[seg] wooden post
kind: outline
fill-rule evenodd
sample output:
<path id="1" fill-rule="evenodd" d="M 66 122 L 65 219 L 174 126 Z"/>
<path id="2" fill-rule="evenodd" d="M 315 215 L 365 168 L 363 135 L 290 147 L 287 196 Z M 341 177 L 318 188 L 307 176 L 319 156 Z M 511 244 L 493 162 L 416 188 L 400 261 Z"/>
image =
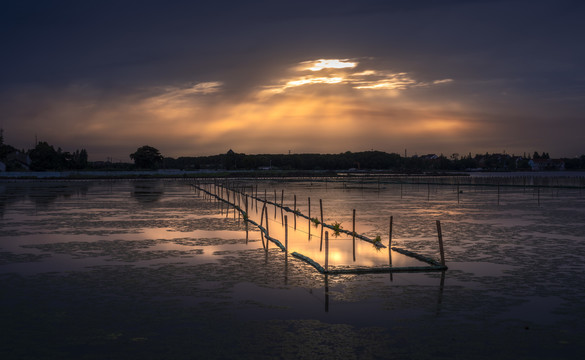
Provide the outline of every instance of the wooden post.
<path id="1" fill-rule="evenodd" d="M 328 231 L 325 231 L 325 271 L 328 272 L 328 262 L 329 244 Z"/>
<path id="2" fill-rule="evenodd" d="M 266 204 L 264 203 L 261 213 L 261 221 L 260 226 L 264 225 L 263 224 L 264 217 L 264 213 L 266 209 Z"/>
<path id="3" fill-rule="evenodd" d="M 275 188 L 274 190 L 274 203 L 276 206 L 277 202 L 277 196 Z"/>
<path id="4" fill-rule="evenodd" d="M 248 206 L 248 194 L 246 194 L 245 201 L 245 208 L 247 220 L 249 219 Z"/>
<path id="5" fill-rule="evenodd" d="M 268 251 L 269 233 L 269 229 L 268 214 L 266 210 L 265 214 L 266 220 L 266 236 L 267 240 L 266 247 L 266 251 Z"/>
<path id="6" fill-rule="evenodd" d="M 440 220 L 437 220 L 436 223 L 438 234 L 439 247 L 441 260 L 441 263 L 444 267 L 445 265 L 445 259 L 443 245 L 443 241 L 441 227 Z"/>
<path id="7" fill-rule="evenodd" d="M 352 225 L 353 223 L 352 230 L 352 238 L 353 256 L 353 260 L 355 263 L 356 259 L 356 255 L 355 238 L 356 233 L 355 224 L 355 216 L 356 212 L 354 208 L 353 211 L 353 220 Z"/>
<path id="8" fill-rule="evenodd" d="M 393 216 L 390 216 L 389 227 L 389 243 L 388 247 L 389 255 L 389 267 L 392 267 L 392 242 L 393 222 Z M 392 272 L 390 277 L 391 281 L 393 281 Z"/>
<path id="9" fill-rule="evenodd" d="M 391 250 L 392 242 L 393 224 L 393 216 L 390 216 L 389 227 L 389 247 L 388 245 L 389 250 Z"/>
<path id="10" fill-rule="evenodd" d="M 296 195 L 295 193 L 294 198 L 293 212 L 294 226 L 294 230 L 296 230 L 297 215 L 296 202 Z"/>
<path id="11" fill-rule="evenodd" d="M 311 218 L 311 206 L 310 197 L 308 197 L 308 212 L 309 222 Z"/>
<path id="12" fill-rule="evenodd" d="M 283 202 L 284 194 L 284 190 L 282 190 L 281 195 L 281 207 L 283 207 Z"/>
<path id="13" fill-rule="evenodd" d="M 321 222 L 322 227 L 323 225 L 323 210 L 322 199 L 318 200 L 320 201 L 320 206 Z"/>
<path id="14" fill-rule="evenodd" d="M 357 210 L 353 209 L 353 214 L 352 227 L 352 231 L 354 238 L 355 236 L 355 223 L 356 211 Z"/>
<path id="15" fill-rule="evenodd" d="M 267 191 L 265 188 L 264 201 L 265 203 L 267 199 Z"/>
<path id="16" fill-rule="evenodd" d="M 285 214 L 284 218 L 285 236 L 285 256 L 288 255 L 288 224 L 287 217 Z"/>

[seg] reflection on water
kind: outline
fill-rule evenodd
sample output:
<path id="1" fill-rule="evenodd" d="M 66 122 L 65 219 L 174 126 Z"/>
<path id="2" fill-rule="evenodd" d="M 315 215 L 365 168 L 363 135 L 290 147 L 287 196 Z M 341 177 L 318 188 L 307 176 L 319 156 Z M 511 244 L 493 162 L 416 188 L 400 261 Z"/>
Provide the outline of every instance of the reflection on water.
<path id="1" fill-rule="evenodd" d="M 97 356 L 144 357 L 190 358 L 195 353 L 207 358 L 264 357 L 300 358 L 322 353 L 324 358 L 420 358 L 457 356 L 461 358 L 537 358 L 544 355 L 569 359 L 585 350 L 581 340 L 585 334 L 582 279 L 585 249 L 585 199 L 578 189 L 563 189 L 537 194 L 520 188 L 500 189 L 499 198 L 496 187 L 457 188 L 450 186 L 406 184 L 346 184 L 330 181 L 285 182 L 248 180 L 233 183 L 251 188 L 291 208 L 320 217 L 319 203 L 322 199 L 324 221 L 351 230 L 353 209 L 356 213 L 356 231 L 374 239 L 378 234 L 387 245 L 389 217 L 393 216 L 393 245 L 435 258 L 439 256 L 435 220 L 441 220 L 448 271 L 440 273 L 415 273 L 324 276 L 289 254 L 296 250 L 324 264 L 324 245 L 321 240 L 321 229 L 303 218 L 268 207 L 270 234 L 284 242 L 283 218 L 287 215 L 288 257 L 271 243 L 266 252 L 259 231 L 245 223 L 233 210 L 194 191 L 187 181 L 90 181 L 0 182 L 0 327 L 5 336 L 0 340 L 1 358 L 83 357 L 76 350 Z M 330 229 L 330 266 L 410 266 L 417 261 L 384 249 L 376 251 L 371 244 L 356 239 L 354 261 L 353 238 L 343 234 L 336 238 Z M 258 222 L 263 204 L 251 200 L 248 213 Z"/>
<path id="2" fill-rule="evenodd" d="M 137 201 L 146 203 L 158 201 L 164 193 L 164 187 L 161 182 L 157 181 L 136 181 L 133 183 L 134 187 L 132 195 Z"/>
<path id="3" fill-rule="evenodd" d="M 283 244 L 288 239 L 289 253 L 298 252 L 316 261 L 321 264 L 325 264 L 324 237 L 324 231 L 322 225 L 316 225 L 309 220 L 300 217 L 296 222 L 294 218 L 299 217 L 292 213 L 287 213 L 287 219 L 291 218 L 297 227 L 288 225 L 285 237 L 284 215 L 275 219 L 268 219 L 270 236 L 277 239 Z M 390 266 L 389 248 L 379 248 L 370 243 L 348 235 L 344 233 L 335 234 L 331 229 L 326 229 L 329 233 L 329 262 L 333 270 L 336 266 L 369 267 L 381 267 Z M 416 266 L 427 266 L 428 264 L 392 251 L 391 261 L 393 266 L 397 267 Z M 250 219 L 260 224 L 262 219 L 254 210 L 250 214 Z M 271 208 L 277 208 L 279 213 L 284 212 L 279 208 L 273 205 L 268 205 L 268 212 L 272 212 Z M 357 228 L 367 228 L 365 223 L 357 222 Z"/>

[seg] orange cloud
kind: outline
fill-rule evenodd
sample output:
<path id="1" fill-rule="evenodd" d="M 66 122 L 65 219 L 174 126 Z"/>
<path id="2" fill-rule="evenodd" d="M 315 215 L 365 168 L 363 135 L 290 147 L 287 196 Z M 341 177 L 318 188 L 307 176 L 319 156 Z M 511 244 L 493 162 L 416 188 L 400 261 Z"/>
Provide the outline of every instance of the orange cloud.
<path id="1" fill-rule="evenodd" d="M 148 144 L 159 148 L 165 156 L 182 156 L 214 154 L 224 152 L 231 147 L 236 151 L 252 153 L 293 151 L 298 152 L 331 152 L 368 149 L 372 147 L 387 151 L 400 151 L 408 143 L 438 138 L 452 141 L 478 128 L 477 124 L 464 116 L 469 111 L 459 104 L 434 103 L 406 90 L 433 86 L 414 80 L 409 74 L 366 69 L 356 70 L 358 63 L 347 60 L 330 61 L 318 60 L 314 63 L 300 63 L 312 73 L 297 74 L 297 70 L 280 84 L 250 90 L 248 96 L 235 98 L 224 95 L 223 90 L 230 84 L 217 81 L 180 86 L 156 87 L 143 92 L 101 100 L 89 89 L 77 89 L 54 96 L 47 95 L 49 105 L 42 113 L 44 122 L 38 122 L 34 127 L 42 139 L 53 143 L 82 142 L 76 147 L 83 147 L 99 158 L 100 154 L 96 149 L 104 145 L 122 150 L 121 159 L 127 161 L 127 155 L 141 145 Z M 434 81 L 440 83 L 450 82 L 446 79 Z M 308 68 L 321 66 L 321 71 Z"/>

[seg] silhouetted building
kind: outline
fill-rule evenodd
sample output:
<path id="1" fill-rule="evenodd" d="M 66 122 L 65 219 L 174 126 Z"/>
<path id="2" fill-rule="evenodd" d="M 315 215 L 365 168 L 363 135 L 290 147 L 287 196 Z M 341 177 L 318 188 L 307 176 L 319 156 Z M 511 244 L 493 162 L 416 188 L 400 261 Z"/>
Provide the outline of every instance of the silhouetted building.
<path id="1" fill-rule="evenodd" d="M 530 166 L 533 171 L 556 170 L 565 170 L 565 164 L 563 160 L 557 159 L 533 159 L 528 162 Z"/>

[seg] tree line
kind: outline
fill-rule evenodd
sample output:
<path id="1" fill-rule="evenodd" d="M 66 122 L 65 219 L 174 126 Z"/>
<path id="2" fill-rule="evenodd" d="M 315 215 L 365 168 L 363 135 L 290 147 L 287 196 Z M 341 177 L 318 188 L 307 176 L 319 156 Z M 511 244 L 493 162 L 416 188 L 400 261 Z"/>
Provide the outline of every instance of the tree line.
<path id="1" fill-rule="evenodd" d="M 207 169 L 212 170 L 300 170 L 304 171 L 335 170 L 368 170 L 373 169 L 405 173 L 427 171 L 462 171 L 479 169 L 489 171 L 507 171 L 530 170 L 530 160 L 550 160 L 550 155 L 545 152 L 519 156 L 504 154 L 485 154 L 467 155 L 451 154 L 450 156 L 430 154 L 419 156 L 404 157 L 399 154 L 379 151 L 347 152 L 336 154 L 253 154 L 237 153 L 231 150 L 223 154 L 208 156 L 181 157 L 175 158 L 163 156 L 158 149 L 147 145 L 142 146 L 128 156 L 135 163 L 116 163 L 100 161 L 90 162 L 85 149 L 68 152 L 44 142 L 38 142 L 34 148 L 27 151 L 20 151 L 9 145 L 4 144 L 0 133 L 0 162 L 6 163 L 6 171 L 27 169 L 35 171 L 54 170 L 115 170 L 156 169 L 165 168 L 170 169 L 193 170 Z M 585 169 L 585 154 L 575 158 L 563 158 L 564 168 L 568 170 Z M 14 153 L 29 158 L 29 163 L 25 164 Z"/>
<path id="2" fill-rule="evenodd" d="M 34 148 L 27 151 L 17 149 L 10 145 L 5 144 L 0 136 L 0 160 L 6 167 L 7 171 L 29 170 L 36 171 L 55 170 L 59 171 L 64 170 L 80 170 L 88 168 L 89 164 L 87 151 L 83 149 L 72 152 L 64 151 L 60 148 L 56 149 L 51 145 L 46 142 L 38 142 Z"/>
<path id="3" fill-rule="evenodd" d="M 253 155 L 238 153 L 231 150 L 224 154 L 210 156 L 173 158 L 165 157 L 163 161 L 164 167 L 190 170 L 205 169 L 246 170 L 269 169 L 294 170 L 364 170 L 373 169 L 400 172 L 439 171 L 460 171 L 480 169 L 490 171 L 508 171 L 531 170 L 530 160 L 543 160 L 551 158 L 546 152 L 520 156 L 505 154 L 481 154 L 460 156 L 456 153 L 449 156 L 431 154 L 419 156 L 404 157 L 396 153 L 389 153 L 378 151 L 348 152 L 337 154 L 261 154 Z M 561 159 L 564 163 L 567 170 L 585 169 L 585 155 L 571 159 L 567 158 Z"/>

